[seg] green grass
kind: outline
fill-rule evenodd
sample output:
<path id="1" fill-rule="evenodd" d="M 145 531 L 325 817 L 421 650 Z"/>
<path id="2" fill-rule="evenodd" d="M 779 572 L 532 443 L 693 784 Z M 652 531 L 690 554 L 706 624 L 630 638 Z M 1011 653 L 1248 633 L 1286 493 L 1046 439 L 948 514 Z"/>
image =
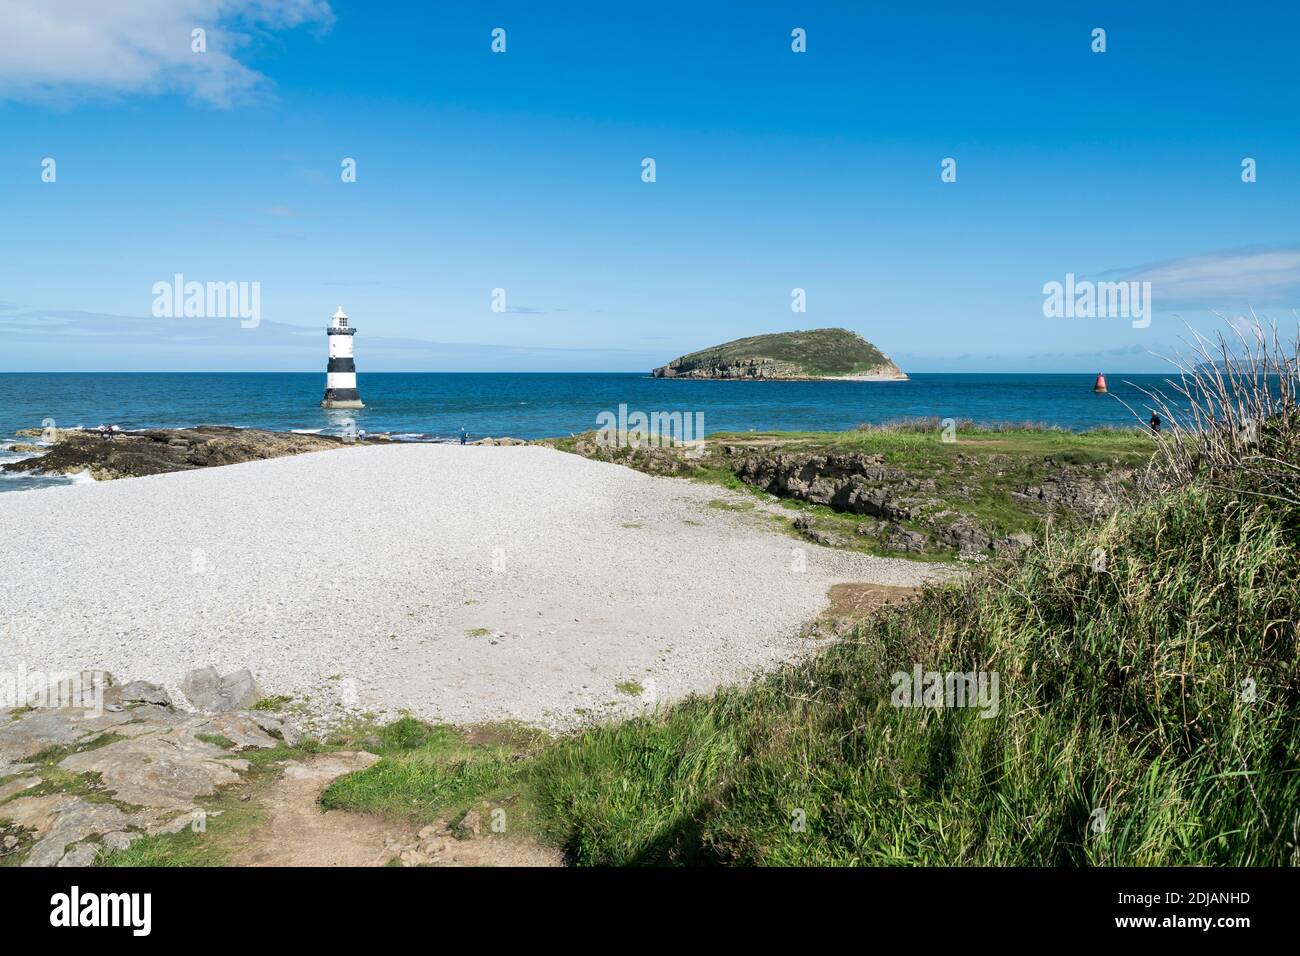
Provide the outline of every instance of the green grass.
<path id="1" fill-rule="evenodd" d="M 365 770 L 343 777 L 331 784 L 320 798 L 323 807 L 381 814 L 416 826 L 441 818 L 453 821 L 486 800 L 492 805 L 511 805 L 510 832 L 531 830 L 532 807 L 517 804 L 516 769 L 524 766 L 521 756 L 537 748 L 546 737 L 540 731 L 510 723 L 463 728 L 444 725 L 428 725 L 408 717 L 386 726 L 380 732 L 384 741 L 380 761 Z"/>
<path id="2" fill-rule="evenodd" d="M 273 695 L 271 696 L 263 697 L 254 704 L 254 709 L 261 711 L 276 712 L 283 710 L 289 704 L 293 701 L 293 697 L 286 695 Z"/>
<path id="3" fill-rule="evenodd" d="M 1296 624 L 1300 614 L 1300 508 L 1194 488 L 1166 494 L 1030 553 L 1022 562 L 881 610 L 851 636 L 812 659 L 742 688 L 725 689 L 647 717 L 592 728 L 534 750 L 528 758 L 421 759 L 371 768 L 362 800 L 346 780 L 333 787 L 335 804 L 354 808 L 472 803 L 486 795 L 517 794 L 544 833 L 581 865 L 684 863 L 1006 865 L 1276 865 L 1300 863 L 1300 683 Z M 998 716 L 986 720 L 974 709 L 892 707 L 890 675 L 918 664 L 926 670 L 999 672 Z M 1091 570 L 1098 547 L 1107 555 L 1105 571 Z M 1099 811 L 1107 826 L 1093 832 Z"/>
<path id="4" fill-rule="evenodd" d="M 1031 427 L 1000 429 L 956 428 L 952 441 L 944 441 L 941 429 L 925 426 L 919 431 L 885 427 L 835 432 L 719 432 L 708 435 L 709 447 L 728 444 L 752 447 L 756 453 L 845 453 L 856 452 L 882 455 L 886 462 L 897 467 L 928 473 L 947 472 L 960 456 L 973 456 L 999 464 L 1042 465 L 1046 457 L 1069 465 L 1104 464 L 1138 467 L 1148 462 L 1155 447 L 1150 435 L 1136 429 L 1098 429 L 1080 432 Z M 1024 459 L 1020 462 L 1008 462 L 1004 459 Z"/>
<path id="5" fill-rule="evenodd" d="M 123 850 L 112 851 L 102 847 L 94 862 L 94 866 L 117 867 L 166 867 L 223 866 L 230 862 L 230 844 L 263 822 L 265 814 L 258 808 L 227 799 L 210 802 L 203 832 L 195 832 L 190 825 L 174 834 L 144 835 Z M 220 814 L 213 816 L 213 810 L 221 810 Z"/>
<path id="6" fill-rule="evenodd" d="M 733 511 L 751 511 L 755 506 L 754 502 L 750 501 L 729 501 L 721 499 L 712 499 L 707 504 L 708 507 L 716 510 Z"/>
<path id="7" fill-rule="evenodd" d="M 618 463 L 647 473 L 683 477 L 751 495 L 756 502 L 767 495 L 737 478 L 736 470 L 747 455 L 863 453 L 882 456 L 887 464 L 929 484 L 927 488 L 910 494 L 936 503 L 926 506 L 922 518 L 895 522 L 903 527 L 927 534 L 931 529 L 924 519 L 945 511 L 954 513 L 938 523 L 951 522 L 957 513 L 968 515 L 994 538 L 1018 532 L 1042 535 L 1048 509 L 1015 493 L 1027 486 L 1041 485 L 1045 476 L 1060 473 L 1065 466 L 1096 468 L 1099 475 L 1118 470 L 1141 471 L 1151 459 L 1154 446 L 1151 436 L 1141 430 L 1108 428 L 1077 432 L 1031 424 L 993 428 L 958 423 L 947 442 L 939 419 L 907 421 L 840 432 L 718 432 L 709 435 L 702 457 L 686 458 L 678 448 L 599 447 L 582 435 L 545 441 L 554 448 Z M 832 533 L 838 547 L 881 556 L 900 556 L 889 547 L 887 521 L 875 533 L 857 534 L 857 528 L 873 518 L 785 497 L 781 503 L 795 515 L 802 513 L 814 518 L 819 531 Z M 926 554 L 905 554 L 910 560 L 955 561 L 957 555 L 934 544 Z M 718 510 L 753 511 L 753 504 L 716 499 L 707 506 Z M 1054 519 L 1058 528 L 1075 522 L 1066 512 L 1058 512 Z"/>

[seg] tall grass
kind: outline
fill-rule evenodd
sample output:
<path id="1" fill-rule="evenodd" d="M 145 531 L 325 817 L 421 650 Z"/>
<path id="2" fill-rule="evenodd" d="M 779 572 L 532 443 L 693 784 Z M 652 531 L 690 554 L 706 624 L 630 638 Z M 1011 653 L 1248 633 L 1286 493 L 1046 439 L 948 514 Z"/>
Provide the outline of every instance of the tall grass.
<path id="1" fill-rule="evenodd" d="M 1289 504 L 1300 504 L 1300 467 L 1285 456 L 1300 441 L 1300 362 L 1300 326 L 1292 343 L 1282 341 L 1275 323 L 1265 327 L 1253 314 L 1250 325 L 1232 324 L 1233 339 L 1219 333 L 1213 341 L 1192 329 L 1188 355 L 1170 357 L 1178 377 L 1167 381 L 1168 389 L 1142 389 L 1168 427 L 1159 446 L 1153 473 L 1156 488 L 1202 481 L 1221 486 L 1229 482 L 1237 493 L 1278 497 Z"/>
<path id="2" fill-rule="evenodd" d="M 1067 542 L 1055 542 L 1017 567 L 886 610 L 852 637 L 816 658 L 753 685 L 687 701 L 664 714 L 586 732 L 542 752 L 528 772 L 535 797 L 578 863 L 728 862 L 792 864 L 1295 864 L 1300 823 L 1300 723 L 1296 621 L 1300 611 L 1300 558 L 1269 507 L 1255 502 L 1229 508 L 1223 497 L 1192 490 L 1172 494 Z M 890 703 L 890 675 L 920 663 L 926 671 L 999 671 L 1001 698 L 998 716 L 984 719 L 975 709 L 898 708 Z M 1094 571 L 1099 547 L 1108 557 L 1103 571 Z"/>

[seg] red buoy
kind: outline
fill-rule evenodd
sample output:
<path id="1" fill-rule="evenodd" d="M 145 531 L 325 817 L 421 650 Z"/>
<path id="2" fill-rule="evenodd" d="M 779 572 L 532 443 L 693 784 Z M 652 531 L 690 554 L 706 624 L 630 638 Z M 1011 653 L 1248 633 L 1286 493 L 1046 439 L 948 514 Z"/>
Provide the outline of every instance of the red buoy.
<path id="1" fill-rule="evenodd" d="M 1103 374 L 1099 373 L 1097 377 L 1093 390 L 1097 394 L 1106 394 L 1108 391 L 1105 379 Z"/>

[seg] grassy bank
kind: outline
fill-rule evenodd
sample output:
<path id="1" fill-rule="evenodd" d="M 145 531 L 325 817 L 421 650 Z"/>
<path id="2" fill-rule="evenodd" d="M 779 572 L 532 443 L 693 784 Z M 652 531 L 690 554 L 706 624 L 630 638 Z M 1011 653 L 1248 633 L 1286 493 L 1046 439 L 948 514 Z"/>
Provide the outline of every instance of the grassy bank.
<path id="1" fill-rule="evenodd" d="M 1300 817 L 1300 690 L 1296 623 L 1300 618 L 1300 508 L 1288 503 L 1195 486 L 1171 490 L 1069 538 L 1053 538 L 1015 565 L 889 608 L 816 658 L 748 686 L 692 699 L 657 715 L 594 729 L 542 747 L 523 760 L 481 752 L 449 764 L 428 760 L 418 746 L 327 790 L 326 805 L 381 810 L 385 792 L 409 801 L 428 794 L 427 813 L 444 813 L 487 796 L 525 806 L 539 828 L 583 865 L 724 862 L 779 864 L 1296 864 Z M 997 709 L 893 707 L 891 674 L 924 670 L 999 673 Z"/>
<path id="2" fill-rule="evenodd" d="M 864 515 L 788 496 L 777 499 L 788 531 L 796 517 L 809 518 L 826 537 L 821 543 L 880 556 L 899 556 L 897 528 L 930 537 L 935 531 L 959 517 L 975 523 L 993 539 L 1022 531 L 1037 537 L 1050 517 L 1060 525 L 1078 518 L 1070 510 L 1037 500 L 1028 490 L 1058 481 L 1062 486 L 1093 488 L 1103 483 L 1125 498 L 1152 457 L 1155 444 L 1150 433 L 1135 429 L 1099 429 L 1079 433 L 1030 423 L 995 428 L 931 419 L 916 419 L 840 432 L 717 432 L 709 435 L 700 454 L 687 454 L 683 447 L 637 447 L 600 445 L 591 433 L 546 441 L 557 449 L 659 475 L 671 475 L 717 485 L 770 501 L 769 494 L 741 480 L 737 473 L 745 459 L 854 454 L 877 456 L 897 477 L 867 483 L 920 502 L 914 516 L 877 522 Z M 907 555 L 922 560 L 955 560 L 958 550 L 932 538 L 922 552 Z"/>

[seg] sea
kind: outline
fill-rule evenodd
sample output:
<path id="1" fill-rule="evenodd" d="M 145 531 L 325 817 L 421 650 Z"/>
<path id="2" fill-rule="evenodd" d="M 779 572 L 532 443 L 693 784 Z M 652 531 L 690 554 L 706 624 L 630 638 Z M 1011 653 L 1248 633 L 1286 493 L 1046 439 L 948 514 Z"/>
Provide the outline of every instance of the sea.
<path id="1" fill-rule="evenodd" d="M 127 429 L 213 424 L 335 435 L 354 429 L 406 441 L 457 441 L 463 428 L 472 440 L 486 436 L 531 439 L 566 435 L 597 428 L 600 413 L 679 412 L 702 415 L 704 431 L 839 430 L 910 417 L 968 419 L 981 424 L 1035 422 L 1081 430 L 1101 426 L 1137 426 L 1149 416 L 1151 401 L 1141 389 L 1169 391 L 1166 375 L 1107 373 L 1108 395 L 1093 394 L 1093 374 L 915 374 L 900 382 L 813 381 L 809 382 L 665 380 L 638 373 L 376 373 L 358 375 L 358 387 L 366 407 L 357 411 L 320 409 L 324 375 L 311 373 L 0 373 L 0 464 L 25 456 L 12 449 L 17 429 L 114 425 Z M 41 488 L 90 480 L 88 476 L 48 478 L 0 472 L 0 492 Z"/>

